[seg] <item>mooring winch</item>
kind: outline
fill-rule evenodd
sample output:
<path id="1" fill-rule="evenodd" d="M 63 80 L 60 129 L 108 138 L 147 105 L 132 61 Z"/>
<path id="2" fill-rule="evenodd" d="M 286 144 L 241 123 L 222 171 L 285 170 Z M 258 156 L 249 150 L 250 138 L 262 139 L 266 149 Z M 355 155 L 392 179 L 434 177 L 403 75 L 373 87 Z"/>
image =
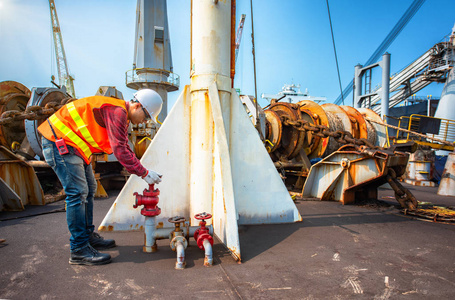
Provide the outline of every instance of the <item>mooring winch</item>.
<path id="1" fill-rule="evenodd" d="M 409 191 L 399 184 L 396 178 L 404 174 L 408 159 L 408 154 L 398 151 L 396 147 L 388 150 L 383 148 L 386 142 L 386 129 L 380 117 L 371 110 L 364 108 L 358 110 L 352 107 L 329 104 L 320 105 L 314 102 L 307 100 L 296 103 L 283 103 L 272 100 L 270 107 L 264 111 L 266 116 L 266 146 L 275 165 L 282 175 L 288 188 L 303 197 L 315 197 L 325 200 L 340 200 L 343 204 L 353 202 L 356 197 L 377 198 L 377 187 L 388 182 L 396 192 L 397 201 L 404 207 L 408 209 L 415 209 L 417 205 L 415 199 Z"/>

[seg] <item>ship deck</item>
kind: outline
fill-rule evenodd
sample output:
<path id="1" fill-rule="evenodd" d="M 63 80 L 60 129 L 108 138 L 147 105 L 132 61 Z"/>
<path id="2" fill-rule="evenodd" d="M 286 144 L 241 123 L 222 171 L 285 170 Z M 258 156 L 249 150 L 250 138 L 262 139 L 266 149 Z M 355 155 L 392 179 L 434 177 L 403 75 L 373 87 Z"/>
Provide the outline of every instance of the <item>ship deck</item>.
<path id="1" fill-rule="evenodd" d="M 402 215 L 391 200 L 393 190 L 379 189 L 379 199 L 385 200 L 385 204 L 370 203 L 344 206 L 336 202 L 296 201 L 304 222 L 278 225 L 239 226 L 242 264 L 236 263 L 220 242 L 214 244 L 214 266 L 203 267 L 203 253 L 192 238 L 186 253 L 186 270 L 174 270 L 176 255 L 169 247 L 169 240 L 158 240 L 159 252 L 148 254 L 142 252 L 143 232 L 106 232 L 102 236 L 115 239 L 118 246 L 107 251 L 113 258 L 112 263 L 100 266 L 81 266 L 69 265 L 69 235 L 66 225 L 63 200 L 43 206 L 29 206 L 23 212 L 0 212 L 0 239 L 7 239 L 0 246 L 0 299 L 153 299 L 335 299 L 455 299 L 455 225 L 425 221 Z M 437 188 L 406 185 L 420 201 L 429 201 L 434 204 L 455 205 L 455 198 L 436 195 Z M 99 225 L 115 199 L 119 191 L 108 191 L 110 197 L 95 200 L 95 226 Z"/>

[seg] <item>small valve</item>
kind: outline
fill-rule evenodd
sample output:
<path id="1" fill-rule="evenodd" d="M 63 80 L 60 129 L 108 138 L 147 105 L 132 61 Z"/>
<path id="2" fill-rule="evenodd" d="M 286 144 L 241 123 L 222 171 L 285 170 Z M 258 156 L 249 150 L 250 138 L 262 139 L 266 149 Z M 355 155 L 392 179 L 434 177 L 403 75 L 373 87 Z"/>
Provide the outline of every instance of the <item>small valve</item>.
<path id="1" fill-rule="evenodd" d="M 173 251 L 177 253 L 177 261 L 174 269 L 184 269 L 186 264 L 185 259 L 185 255 L 184 251 L 188 246 L 188 242 L 184 236 L 183 230 L 180 228 L 180 224 L 186 221 L 184 217 L 180 216 L 176 216 L 168 219 L 168 222 L 175 224 L 175 230 L 171 232 L 169 237 L 170 241 L 170 246 Z"/>
<path id="2" fill-rule="evenodd" d="M 199 222 L 200 228 L 197 229 L 194 234 L 194 238 L 197 242 L 198 247 L 204 251 L 204 247 L 203 243 L 206 238 L 210 243 L 213 247 L 213 237 L 210 235 L 209 230 L 206 226 L 206 224 L 205 220 L 212 218 L 212 215 L 208 213 L 204 212 L 195 215 L 194 218 L 201 221 Z"/>
<path id="3" fill-rule="evenodd" d="M 142 205 L 144 206 L 141 211 L 141 214 L 147 217 L 153 217 L 158 215 L 161 213 L 161 209 L 157 205 L 159 201 L 158 197 L 160 193 L 159 189 L 154 189 L 154 184 L 150 184 L 148 189 L 144 189 L 143 195 L 139 194 L 136 192 L 132 195 L 136 196 L 135 203 L 132 208 L 136 208 Z"/>

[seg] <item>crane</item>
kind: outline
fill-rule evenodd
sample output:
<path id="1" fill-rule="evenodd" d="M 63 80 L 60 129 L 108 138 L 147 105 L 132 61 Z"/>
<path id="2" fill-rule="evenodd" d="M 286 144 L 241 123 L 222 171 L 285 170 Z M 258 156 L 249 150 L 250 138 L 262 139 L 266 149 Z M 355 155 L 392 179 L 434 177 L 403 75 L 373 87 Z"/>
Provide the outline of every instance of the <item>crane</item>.
<path id="1" fill-rule="evenodd" d="M 59 81 L 60 87 L 65 86 L 69 95 L 76 98 L 74 87 L 74 78 L 69 74 L 65 51 L 64 49 L 62 36 L 61 32 L 54 0 L 49 0 L 50 11 L 52 26 L 53 37 L 56 57 Z"/>
<path id="2" fill-rule="evenodd" d="M 238 54 L 241 40 L 242 35 L 243 31 L 244 23 L 246 16 L 245 14 L 242 14 L 241 17 L 237 30 L 236 34 L 235 49 L 235 61 L 237 61 Z"/>

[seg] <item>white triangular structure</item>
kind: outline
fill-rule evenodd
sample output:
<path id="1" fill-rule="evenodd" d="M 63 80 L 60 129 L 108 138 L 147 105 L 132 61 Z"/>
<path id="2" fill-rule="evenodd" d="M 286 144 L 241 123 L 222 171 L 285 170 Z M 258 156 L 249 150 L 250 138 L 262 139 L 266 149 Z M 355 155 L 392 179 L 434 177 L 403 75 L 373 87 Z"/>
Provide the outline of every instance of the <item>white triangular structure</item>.
<path id="1" fill-rule="evenodd" d="M 162 214 L 157 217 L 157 223 L 162 222 L 167 222 L 167 218 L 178 215 L 188 216 L 189 212 L 189 155 L 190 119 L 189 90 L 187 86 L 178 99 L 165 121 L 147 149 L 140 162 L 147 168 L 155 170 L 163 175 L 163 181 L 157 187 L 161 190 L 159 206 L 162 210 Z M 148 187 L 147 183 L 139 177 L 132 175 L 129 179 L 118 196 L 115 202 L 101 224 L 99 229 L 103 231 L 117 231 L 142 230 L 143 228 L 145 217 L 140 214 L 140 209 L 132 208 L 135 201 L 134 192 L 141 194 L 144 189 Z M 168 223 L 166 227 L 171 226 Z"/>
<path id="2" fill-rule="evenodd" d="M 234 7 L 230 0 L 220 1 L 192 0 L 192 33 L 191 86 L 186 86 L 173 108 L 145 153 L 141 161 L 146 168 L 155 170 L 163 174 L 163 181 L 159 184 L 161 213 L 157 218 L 158 227 L 174 227 L 167 223 L 167 219 L 178 215 L 184 216 L 193 226 L 198 224 L 193 215 L 204 212 L 210 213 L 214 216 L 208 223 L 212 223 L 215 235 L 223 242 L 237 260 L 241 258 L 238 231 L 238 224 L 259 224 L 284 223 L 300 221 L 301 217 L 246 112 L 235 90 L 231 88 L 232 79 L 230 75 L 230 44 L 231 12 Z M 142 193 L 147 184 L 137 176 L 131 176 L 100 226 L 100 230 L 143 230 L 145 216 L 140 215 L 140 209 L 133 209 L 134 199 L 134 192 Z"/>
<path id="3" fill-rule="evenodd" d="M 261 141 L 256 130 L 249 119 L 234 89 L 231 94 L 230 109 L 225 108 L 222 113 L 216 83 L 214 82 L 209 88 L 209 97 L 211 105 L 214 128 L 213 167 L 213 184 L 212 203 L 204 206 L 212 207 L 214 233 L 233 253 L 236 258 L 240 259 L 240 248 L 237 224 L 259 224 L 282 223 L 301 221 L 301 217 Z M 173 227 L 166 222 L 168 218 L 179 215 L 191 220 L 191 205 L 201 205 L 197 196 L 191 197 L 189 172 L 191 163 L 189 151 L 190 147 L 190 117 L 189 88 L 186 87 L 145 153 L 141 161 L 144 166 L 163 174 L 163 181 L 158 186 L 161 192 L 159 206 L 162 212 L 157 218 L 158 226 Z M 117 231 L 142 230 L 145 218 L 140 214 L 140 209 L 133 209 L 135 191 L 141 193 L 148 185 L 138 176 L 131 176 L 100 226 L 100 230 Z M 225 128 L 223 113 L 231 114 L 230 129 Z"/>

